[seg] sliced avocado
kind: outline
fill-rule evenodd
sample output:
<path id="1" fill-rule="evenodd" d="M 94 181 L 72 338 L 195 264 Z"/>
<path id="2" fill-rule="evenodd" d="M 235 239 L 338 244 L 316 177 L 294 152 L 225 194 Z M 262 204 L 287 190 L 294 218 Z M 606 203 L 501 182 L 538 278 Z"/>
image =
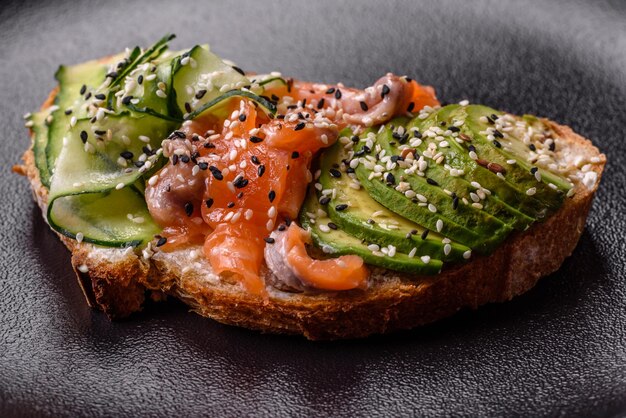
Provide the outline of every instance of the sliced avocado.
<path id="1" fill-rule="evenodd" d="M 310 229 L 313 241 L 319 247 L 327 254 L 335 256 L 352 254 L 359 256 L 368 264 L 393 270 L 422 275 L 430 275 L 439 274 L 444 263 L 428 255 L 417 253 L 412 256 L 396 251 L 388 246 L 371 241 L 363 241 L 343 230 L 329 227 L 333 223 L 319 203 L 316 194 L 310 190 L 300 213 L 300 220 L 302 227 Z M 380 247 L 386 247 L 378 250 L 373 245 Z M 386 249 L 387 254 L 382 252 Z"/>
<path id="2" fill-rule="evenodd" d="M 470 249 L 441 235 L 392 212 L 372 198 L 364 188 L 360 186 L 352 169 L 343 162 L 349 157 L 349 153 L 341 142 L 337 142 L 334 146 L 326 150 L 320 158 L 320 176 L 318 181 L 323 187 L 322 193 L 318 195 L 318 202 L 322 203 L 330 218 L 339 228 L 360 239 L 376 243 L 381 246 L 394 245 L 400 252 L 410 253 L 415 247 L 417 254 L 427 254 L 434 258 L 446 261 L 463 260 L 463 255 Z M 345 204 L 349 205 L 346 209 L 338 210 Z"/>
<path id="3" fill-rule="evenodd" d="M 471 137 L 462 131 L 466 116 L 463 112 L 463 107 L 459 105 L 449 105 L 440 109 L 424 119 L 415 118 L 407 126 L 407 130 L 411 132 L 417 129 L 421 137 L 432 135 L 437 138 L 436 132 L 444 132 L 451 127 L 459 132 L 453 133 L 453 139 L 448 139 L 449 148 L 439 149 L 444 157 L 444 164 L 456 170 L 463 170 L 463 178 L 471 184 L 476 183 L 489 192 L 500 201 L 533 219 L 541 219 L 545 217 L 547 210 L 545 205 L 533 196 L 529 195 L 518 185 L 507 181 L 504 176 L 497 174 L 498 169 L 503 166 L 494 166 L 480 165 L 476 155 L 472 154 L 476 152 L 475 145 L 470 141 Z M 412 140 L 408 144 L 416 144 Z"/>
<path id="4" fill-rule="evenodd" d="M 471 205 L 478 195 L 483 210 L 513 228 L 524 231 L 535 219 L 530 217 L 501 201 L 498 197 L 479 192 L 477 187 L 465 179 L 458 169 L 454 169 L 447 164 L 436 164 L 431 160 L 425 159 L 426 167 L 423 171 L 425 177 L 433 181 L 449 194 L 452 200 L 457 199 L 460 204 Z M 390 124 L 393 128 L 391 138 L 387 135 L 379 135 L 378 141 L 384 149 L 389 149 L 400 166 L 410 167 L 409 161 L 414 157 L 418 159 L 420 154 L 427 150 L 431 143 L 436 144 L 444 144 L 444 147 L 438 147 L 437 151 L 444 151 L 445 158 L 454 158 L 456 154 L 465 152 L 448 128 L 449 123 L 447 110 L 452 106 L 447 106 L 437 112 L 436 120 L 445 122 L 441 128 L 445 136 L 439 136 L 439 141 L 427 136 L 421 137 L 419 128 L 415 130 L 407 131 L 402 119 L 391 120 Z M 414 155 L 409 155 L 409 151 L 415 151 Z M 401 155 L 407 156 L 407 162 Z M 462 171 L 469 171 L 469 166 Z M 420 138 L 414 136 L 414 131 Z M 414 146 L 408 145 L 410 135 L 410 143 Z"/>
<path id="5" fill-rule="evenodd" d="M 441 187 L 414 173 L 408 173 L 385 159 L 392 154 L 391 149 L 383 149 L 380 143 L 374 143 L 383 135 L 392 135 L 391 130 L 387 127 L 380 130 L 377 136 L 369 135 L 355 147 L 357 156 L 363 151 L 371 151 L 360 158 L 361 163 L 356 169 L 357 176 L 372 197 L 391 210 L 415 222 L 437 231 L 481 253 L 488 253 L 498 245 L 512 230 L 509 226 L 485 212 L 468 205 L 454 205 L 452 196 L 447 194 Z M 367 145 L 371 143 L 373 149 Z"/>
<path id="6" fill-rule="evenodd" d="M 461 130 L 470 137 L 478 158 L 486 162 L 498 164 L 505 169 L 504 179 L 526 193 L 531 195 L 545 206 L 548 212 L 552 212 L 560 207 L 570 186 L 566 180 L 539 167 L 531 165 L 528 161 L 528 153 L 523 150 L 523 141 L 508 133 L 499 131 L 495 126 L 495 122 L 503 113 L 484 106 L 471 105 L 459 108 L 457 115 L 466 118 Z M 524 121 L 520 117 L 519 121 Z"/>

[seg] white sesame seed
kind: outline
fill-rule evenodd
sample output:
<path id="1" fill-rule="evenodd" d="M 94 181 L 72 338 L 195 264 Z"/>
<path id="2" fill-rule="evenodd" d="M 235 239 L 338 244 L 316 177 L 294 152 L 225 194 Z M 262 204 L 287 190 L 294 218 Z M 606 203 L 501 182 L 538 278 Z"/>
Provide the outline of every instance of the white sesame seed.
<path id="1" fill-rule="evenodd" d="M 121 190 L 125 185 L 125 184 L 120 182 L 120 183 L 117 184 L 115 188 L 117 189 L 115 190 Z"/>
<path id="2" fill-rule="evenodd" d="M 396 255 L 396 251 L 397 251 L 396 247 L 392 245 L 389 245 L 388 248 L 388 256 L 390 257 L 394 257 Z"/>
<path id="3" fill-rule="evenodd" d="M 446 255 L 446 256 L 450 254 L 452 248 L 450 244 L 449 243 L 444 245 L 444 255 Z"/>
<path id="4" fill-rule="evenodd" d="M 249 220 L 251 219 L 253 215 L 253 211 L 251 209 L 247 209 L 244 214 L 244 218 L 247 220 Z"/>
<path id="5" fill-rule="evenodd" d="M 417 251 L 417 248 L 415 247 L 408 253 L 408 257 L 411 258 L 413 258 L 415 255 Z"/>
<path id="6" fill-rule="evenodd" d="M 231 223 L 235 223 L 239 220 L 241 216 L 241 212 L 239 211 L 238 211 L 232 216 L 231 221 Z"/>
<path id="7" fill-rule="evenodd" d="M 78 232 L 75 237 L 77 242 L 81 243 L 82 242 L 84 238 L 84 234 L 80 232 Z"/>
<path id="8" fill-rule="evenodd" d="M 477 152 L 471 151 L 470 150 L 469 155 L 472 160 L 477 160 L 478 158 L 477 154 L 475 153 Z"/>
<path id="9" fill-rule="evenodd" d="M 266 224 L 266 228 L 268 231 L 272 231 L 274 226 L 274 221 L 273 219 L 269 219 Z"/>
<path id="10" fill-rule="evenodd" d="M 463 258 L 465 259 L 469 259 L 471 256 L 471 252 L 472 254 L 471 250 L 468 250 L 463 253 Z"/>
<path id="11" fill-rule="evenodd" d="M 437 211 L 437 207 L 432 204 L 428 204 L 428 210 L 433 213 L 436 213 Z"/>
<path id="12" fill-rule="evenodd" d="M 422 262 L 426 264 L 428 264 L 430 261 L 431 260 L 430 256 L 426 255 L 420 257 Z"/>
<path id="13" fill-rule="evenodd" d="M 541 174 L 538 170 L 534 173 L 535 179 L 539 182 L 541 182 L 542 176 L 541 178 Z"/>
<path id="14" fill-rule="evenodd" d="M 138 138 L 141 141 L 145 143 L 148 143 L 152 140 L 148 137 L 143 135 L 139 135 Z"/>
<path id="15" fill-rule="evenodd" d="M 167 94 L 162 90 L 157 90 L 155 94 L 159 97 L 162 98 L 167 98 Z"/>
<path id="16" fill-rule="evenodd" d="M 277 212 L 276 213 L 276 208 L 275 206 L 271 206 L 268 210 L 267 214 L 269 218 L 273 218 L 275 217 Z"/>
<path id="17" fill-rule="evenodd" d="M 375 244 L 371 244 L 367 246 L 368 249 L 373 252 L 375 251 L 379 251 L 380 249 L 379 245 Z"/>
<path id="18" fill-rule="evenodd" d="M 530 188 L 526 191 L 527 196 L 528 195 L 531 196 L 535 194 L 536 194 L 536 188 L 534 187 Z"/>
<path id="19" fill-rule="evenodd" d="M 81 264 L 77 269 L 82 273 L 87 273 L 89 270 L 88 266 L 84 264 Z"/>
<path id="20" fill-rule="evenodd" d="M 437 232 L 441 232 L 441 231 L 443 227 L 443 221 L 440 219 L 438 219 L 436 223 L 436 228 Z"/>
<path id="21" fill-rule="evenodd" d="M 469 100 L 463 100 L 459 102 L 459 105 L 464 106 L 470 105 L 469 104 Z"/>
<path id="22" fill-rule="evenodd" d="M 508 163 L 506 164 L 513 165 L 517 163 L 518 162 L 514 159 L 510 159 L 506 161 Z"/>
<path id="23" fill-rule="evenodd" d="M 229 212 L 225 215 L 224 220 L 226 222 L 230 221 L 233 217 L 235 213 L 231 211 L 232 212 Z"/>
<path id="24" fill-rule="evenodd" d="M 322 224 L 318 224 L 320 225 L 318 226 L 321 231 L 326 233 L 330 232 L 330 228 L 326 225 Z"/>

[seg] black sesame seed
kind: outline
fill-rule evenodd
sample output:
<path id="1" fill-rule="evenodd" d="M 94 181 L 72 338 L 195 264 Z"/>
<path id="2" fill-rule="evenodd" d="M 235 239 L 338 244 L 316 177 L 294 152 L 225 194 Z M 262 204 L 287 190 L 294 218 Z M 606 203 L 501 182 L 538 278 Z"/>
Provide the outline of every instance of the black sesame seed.
<path id="1" fill-rule="evenodd" d="M 260 162 L 257 156 L 256 155 L 252 155 L 251 158 L 252 163 L 256 165 L 260 164 Z"/>
<path id="2" fill-rule="evenodd" d="M 202 89 L 195 94 L 195 98 L 199 100 L 202 99 L 207 92 L 207 90 L 206 89 Z"/>
<path id="3" fill-rule="evenodd" d="M 536 151 L 536 146 L 534 144 L 530 144 L 529 147 L 530 150 L 532 151 Z"/>
<path id="4" fill-rule="evenodd" d="M 384 85 L 383 85 L 381 93 L 381 98 L 383 98 L 390 93 L 390 89 L 386 84 Z"/>
<path id="5" fill-rule="evenodd" d="M 459 132 L 460 130 L 460 128 L 455 126 L 451 126 L 450 128 L 449 126 L 449 130 L 452 132 Z"/>
<path id="6" fill-rule="evenodd" d="M 185 102 L 184 104 L 185 110 L 187 113 L 191 113 L 192 112 L 192 108 L 190 104 L 191 103 Z"/>
<path id="7" fill-rule="evenodd" d="M 279 224 L 278 231 L 282 231 L 281 232 L 286 230 L 286 225 L 282 224 L 280 226 Z"/>
<path id="8" fill-rule="evenodd" d="M 93 93 L 89 92 L 85 95 L 84 99 L 86 100 L 90 100 L 88 99 L 91 98 L 92 94 Z"/>
<path id="9" fill-rule="evenodd" d="M 101 130 L 94 130 L 94 132 L 96 135 L 101 136 L 107 133 L 105 132 L 107 131 Z"/>
<path id="10" fill-rule="evenodd" d="M 340 178 L 341 176 L 341 172 L 335 168 L 331 168 L 329 171 L 330 175 L 335 178 Z"/>
<path id="11" fill-rule="evenodd" d="M 470 152 L 476 152 L 476 149 L 474 145 L 469 145 L 468 149 L 469 149 Z"/>
<path id="12" fill-rule="evenodd" d="M 210 198 L 205 201 L 205 204 L 207 208 L 211 208 L 212 204 L 213 206 L 214 200 L 213 198 Z"/>
<path id="13" fill-rule="evenodd" d="M 216 147 L 215 144 L 211 143 L 212 142 L 208 142 L 204 144 L 204 148 L 209 149 L 215 148 Z"/>
<path id="14" fill-rule="evenodd" d="M 372 219 L 371 218 L 366 221 L 366 222 L 371 225 L 374 225 L 376 222 Z"/>
<path id="15" fill-rule="evenodd" d="M 263 139 L 257 136 L 251 136 L 249 140 L 253 143 L 259 143 L 263 141 Z"/>
<path id="16" fill-rule="evenodd" d="M 144 166 L 145 162 L 140 160 L 136 161 L 135 160 L 134 164 L 136 167 L 140 167 Z"/>
<path id="17" fill-rule="evenodd" d="M 341 90 L 337 89 L 335 92 L 334 96 L 337 100 L 341 99 L 342 95 Z"/>
<path id="18" fill-rule="evenodd" d="M 240 192 L 235 196 L 239 199 L 241 199 L 244 195 L 244 193 L 242 192 Z"/>
<path id="19" fill-rule="evenodd" d="M 127 105 L 129 105 L 130 104 L 132 99 L 133 99 L 133 96 L 124 96 L 122 100 L 122 104 Z"/>
<path id="20" fill-rule="evenodd" d="M 245 72 L 240 68 L 236 66 L 232 66 L 233 69 L 242 75 L 245 75 Z"/>
<path id="21" fill-rule="evenodd" d="M 179 161 L 179 156 L 176 154 L 174 154 L 171 159 L 172 159 L 172 163 L 173 165 L 177 165 Z"/>
<path id="22" fill-rule="evenodd" d="M 164 245 L 167 241 L 167 238 L 165 237 L 159 237 L 159 238 L 156 244 L 156 247 L 160 247 Z"/>
<path id="23" fill-rule="evenodd" d="M 329 222 L 327 225 L 330 229 L 334 230 L 338 230 L 338 226 L 334 223 L 333 222 Z"/>
<path id="24" fill-rule="evenodd" d="M 486 117 L 489 124 L 493 124 L 491 125 L 495 124 L 494 119 L 493 121 L 490 117 Z"/>
<path id="25" fill-rule="evenodd" d="M 249 180 L 239 176 L 233 184 L 236 188 L 242 188 L 248 185 L 249 181 Z"/>
<path id="26" fill-rule="evenodd" d="M 190 202 L 186 202 L 184 206 L 184 209 L 187 216 L 190 217 L 193 213 L 194 207 L 193 209 L 193 204 Z"/>
<path id="27" fill-rule="evenodd" d="M 501 148 L 501 143 L 499 141 L 495 140 L 493 140 L 494 147 L 495 145 L 497 148 Z"/>
<path id="28" fill-rule="evenodd" d="M 533 167 L 530 169 L 530 173 L 533 175 L 538 171 L 538 167 Z"/>
<path id="29" fill-rule="evenodd" d="M 325 103 L 325 99 L 323 98 L 322 98 L 318 101 L 317 105 L 317 109 L 321 109 L 323 108 Z"/>
<path id="30" fill-rule="evenodd" d="M 65 115 L 69 115 L 72 114 L 73 110 L 71 109 L 66 109 L 65 111 Z"/>
<path id="31" fill-rule="evenodd" d="M 342 211 L 348 208 L 348 205 L 346 204 L 338 204 L 340 205 L 336 205 L 335 208 L 338 211 Z"/>
<path id="32" fill-rule="evenodd" d="M 246 114 L 243 113 L 239 115 L 238 119 L 241 123 L 242 122 L 246 121 Z"/>
<path id="33" fill-rule="evenodd" d="M 319 201 L 320 204 L 322 205 L 326 205 L 330 202 L 331 198 L 327 196 L 323 196 Z"/>
<path id="34" fill-rule="evenodd" d="M 275 239 L 271 237 L 266 237 L 265 236 L 264 241 L 269 244 L 273 244 L 275 243 Z"/>
<path id="35" fill-rule="evenodd" d="M 407 112 L 412 112 L 414 110 L 415 104 L 414 102 L 410 102 L 407 108 Z"/>
<path id="36" fill-rule="evenodd" d="M 137 81 L 140 86 L 143 83 L 144 77 L 143 75 L 139 75 Z"/>
<path id="37" fill-rule="evenodd" d="M 120 156 L 125 159 L 130 160 L 133 158 L 133 153 L 129 151 L 125 151 L 120 153 Z"/>
<path id="38" fill-rule="evenodd" d="M 298 131 L 303 129 L 305 126 L 306 125 L 305 122 L 300 122 L 294 127 L 294 131 Z"/>
<path id="39" fill-rule="evenodd" d="M 101 92 L 100 94 L 96 94 L 94 97 L 99 100 L 103 100 L 107 97 L 103 94 Z"/>
<path id="40" fill-rule="evenodd" d="M 388 173 L 386 177 L 386 182 L 391 185 L 395 184 L 395 177 L 392 173 Z"/>
<path id="41" fill-rule="evenodd" d="M 79 94 L 80 92 L 80 96 L 81 95 L 85 94 L 87 87 L 87 86 L 83 84 L 81 88 Z"/>
<path id="42" fill-rule="evenodd" d="M 198 165 L 199 169 L 205 171 L 203 170 L 207 170 L 208 166 L 208 163 L 204 162 L 199 162 Z"/>
<path id="43" fill-rule="evenodd" d="M 551 151 L 555 151 L 556 147 L 556 143 L 555 142 L 551 142 L 549 146 L 549 150 Z"/>
<path id="44" fill-rule="evenodd" d="M 273 94 L 271 96 L 272 101 L 276 102 L 280 99 L 277 95 Z"/>
<path id="45" fill-rule="evenodd" d="M 293 151 L 291 155 L 292 160 L 293 159 L 295 159 L 299 158 L 300 155 L 298 151 Z"/>
<path id="46" fill-rule="evenodd" d="M 456 196 L 454 197 L 453 198 L 452 206 L 453 210 L 456 210 L 458 208 L 459 198 Z"/>
<path id="47" fill-rule="evenodd" d="M 504 138 L 503 134 L 498 130 L 497 129 L 493 131 L 495 132 L 493 133 L 494 137 L 499 138 Z"/>
<path id="48" fill-rule="evenodd" d="M 434 186 L 439 186 L 438 182 L 437 182 L 434 180 L 430 178 L 426 178 L 427 183 Z"/>
<path id="49" fill-rule="evenodd" d="M 228 202 L 227 207 L 229 208 L 233 208 L 235 205 L 235 203 L 233 202 Z"/>
<path id="50" fill-rule="evenodd" d="M 272 201 L 273 202 L 276 196 L 276 194 L 274 190 L 270 190 L 270 192 L 268 194 L 268 198 L 271 204 Z"/>
<path id="51" fill-rule="evenodd" d="M 284 217 L 285 223 L 288 227 L 289 226 L 291 225 L 292 221 L 290 217 L 288 216 L 286 216 Z"/>
<path id="52" fill-rule="evenodd" d="M 418 230 L 414 229 L 410 231 L 411 236 L 412 235 L 416 235 L 418 232 Z"/>
<path id="53" fill-rule="evenodd" d="M 353 135 L 351 139 L 353 143 L 358 143 L 360 139 L 357 135 Z"/>
<path id="54" fill-rule="evenodd" d="M 259 177 L 262 177 L 265 171 L 265 165 L 261 164 L 262 165 L 259 165 L 257 172 Z"/>
<path id="55" fill-rule="evenodd" d="M 430 231 L 431 230 L 425 229 L 421 235 L 421 239 L 424 240 L 426 239 Z"/>
<path id="56" fill-rule="evenodd" d="M 180 155 L 180 161 L 184 163 L 189 163 L 190 159 L 190 157 L 186 155 L 182 155 L 181 157 Z"/>
<path id="57" fill-rule="evenodd" d="M 216 180 L 220 181 L 223 180 L 223 175 L 222 173 L 217 167 L 213 166 L 209 166 L 209 169 Z"/>
<path id="58" fill-rule="evenodd" d="M 80 137 L 83 143 L 87 143 L 86 142 L 88 138 L 88 133 L 84 130 L 80 132 Z"/>
<path id="59" fill-rule="evenodd" d="M 335 92 L 335 88 L 333 87 L 329 88 L 326 92 L 326 94 L 331 94 Z"/>
<path id="60" fill-rule="evenodd" d="M 181 139 L 186 139 L 186 134 L 184 132 L 177 130 L 173 132 L 173 135 Z"/>

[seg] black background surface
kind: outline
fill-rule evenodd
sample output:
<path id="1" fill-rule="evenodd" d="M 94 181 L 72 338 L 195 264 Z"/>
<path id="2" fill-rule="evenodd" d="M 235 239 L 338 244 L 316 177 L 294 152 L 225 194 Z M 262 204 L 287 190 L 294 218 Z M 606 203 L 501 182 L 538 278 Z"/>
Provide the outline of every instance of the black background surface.
<path id="1" fill-rule="evenodd" d="M 254 416 L 511 415 L 622 415 L 626 409 L 625 173 L 626 141 L 626 2 L 499 1 L 387 2 L 284 1 L 280 2 L 146 2 L 73 2 L 7 3 L 0 5 L 0 119 L 2 138 L 0 193 L 0 415 Z M 126 321 L 114 323 L 86 306 L 71 269 L 68 252 L 48 229 L 30 195 L 26 180 L 9 172 L 29 142 L 20 115 L 38 107 L 54 84 L 52 75 L 60 63 L 70 64 L 112 53 L 128 46 L 149 44 L 168 31 L 177 33 L 174 49 L 209 42 L 213 50 L 248 70 L 263 72 L 275 70 L 300 78 L 364 87 L 389 71 L 412 76 L 421 82 L 434 85 L 444 103 L 465 98 L 516 113 L 536 113 L 568 125 L 595 142 L 610 159 L 584 233 L 575 252 L 557 273 L 541 281 L 533 291 L 506 304 L 487 306 L 415 331 L 357 341 L 314 344 L 299 338 L 266 335 L 221 325 L 190 313 L 178 302 L 152 307 Z"/>

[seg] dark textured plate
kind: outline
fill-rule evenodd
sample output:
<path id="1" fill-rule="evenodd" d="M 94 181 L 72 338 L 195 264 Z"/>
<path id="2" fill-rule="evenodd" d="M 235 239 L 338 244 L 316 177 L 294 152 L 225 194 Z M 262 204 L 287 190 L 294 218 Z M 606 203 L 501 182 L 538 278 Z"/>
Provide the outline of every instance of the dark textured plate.
<path id="1" fill-rule="evenodd" d="M 44 2 L 33 4 L 4 2 L 0 10 L 0 118 L 2 126 L 0 201 L 0 415 L 190 416 L 289 415 L 375 416 L 380 415 L 614 415 L 626 412 L 625 174 L 626 140 L 626 8 L 624 2 L 495 1 L 393 2 L 204 2 L 145 2 Z M 179 34 L 175 48 L 210 41 L 214 50 L 250 71 L 278 70 L 300 78 L 365 86 L 388 71 L 410 75 L 437 88 L 440 98 L 450 103 L 465 98 L 517 113 L 533 112 L 569 125 L 593 141 L 608 155 L 609 163 L 580 244 L 558 272 L 540 282 L 535 289 L 509 303 L 464 312 L 429 327 L 390 336 L 338 343 L 312 343 L 299 338 L 264 335 L 215 323 L 191 313 L 177 302 L 150 307 L 127 321 L 112 323 L 101 313 L 88 309 L 72 272 L 68 253 L 46 226 L 30 196 L 26 180 L 8 172 L 28 143 L 20 115 L 37 107 L 54 84 L 52 76 L 58 64 L 76 62 L 112 53 L 125 46 L 146 45 L 170 30 Z"/>

